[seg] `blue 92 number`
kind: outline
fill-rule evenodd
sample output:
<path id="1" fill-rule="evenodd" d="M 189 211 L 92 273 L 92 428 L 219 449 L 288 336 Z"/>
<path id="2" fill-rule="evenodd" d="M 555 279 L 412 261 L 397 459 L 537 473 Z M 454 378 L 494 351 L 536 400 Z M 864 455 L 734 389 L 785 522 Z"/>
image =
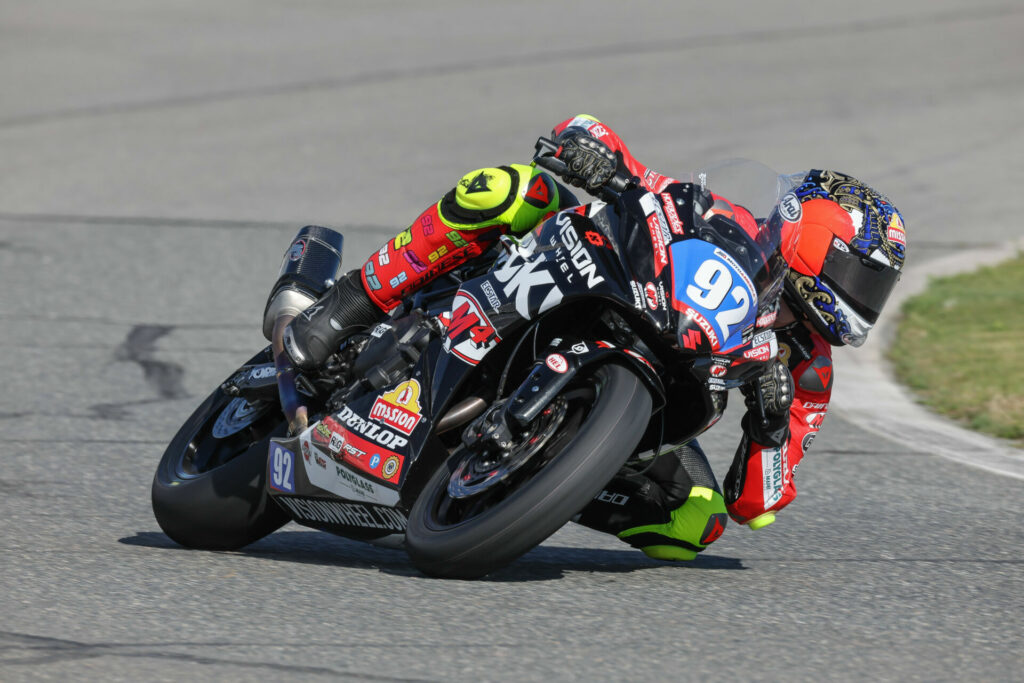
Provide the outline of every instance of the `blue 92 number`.
<path id="1" fill-rule="evenodd" d="M 280 490 L 294 493 L 294 453 L 278 444 L 274 443 L 272 446 L 271 463 L 271 487 Z"/>

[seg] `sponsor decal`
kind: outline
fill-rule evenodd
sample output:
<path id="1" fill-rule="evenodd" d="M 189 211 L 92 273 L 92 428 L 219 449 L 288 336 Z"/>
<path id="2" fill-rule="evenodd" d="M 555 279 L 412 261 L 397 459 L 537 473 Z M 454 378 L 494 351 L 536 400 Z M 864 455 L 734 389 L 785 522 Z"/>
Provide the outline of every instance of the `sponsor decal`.
<path id="1" fill-rule="evenodd" d="M 551 370 L 560 374 L 564 374 L 568 369 L 568 363 L 565 357 L 556 353 L 548 355 L 545 361 L 546 366 L 551 369 Z"/>
<path id="2" fill-rule="evenodd" d="M 901 218 L 898 214 L 894 212 L 887 228 L 887 236 L 889 241 L 902 247 L 906 248 L 906 239 L 904 226 Z"/>
<path id="3" fill-rule="evenodd" d="M 649 169 L 644 172 L 642 185 L 652 191 L 659 191 L 665 187 L 668 183 L 668 179 L 662 175 Z"/>
<path id="4" fill-rule="evenodd" d="M 592 230 L 587 230 L 584 235 L 585 239 L 591 244 L 598 247 L 605 247 L 609 249 L 613 248 L 606 238 L 601 234 Z"/>
<path id="5" fill-rule="evenodd" d="M 753 295 L 757 291 L 753 283 L 743 267 L 727 252 L 717 247 L 713 250 L 714 255 L 726 262 L 743 281 L 746 286 L 748 291 Z"/>
<path id="6" fill-rule="evenodd" d="M 345 436 L 347 442 L 351 437 L 351 430 L 368 439 L 386 448 L 396 449 L 405 447 L 408 443 L 408 439 L 398 435 L 388 429 L 384 429 L 358 415 L 347 406 L 338 414 L 337 419 L 350 430 L 350 434 Z M 360 443 L 354 444 L 361 448 Z"/>
<path id="7" fill-rule="evenodd" d="M 725 381 L 721 379 L 717 378 L 708 378 L 706 383 L 710 391 L 726 391 Z"/>
<path id="8" fill-rule="evenodd" d="M 482 306 L 470 293 L 460 290 L 453 299 L 451 318 L 443 348 L 471 365 L 476 365 L 493 348 L 501 341 L 494 326 L 484 312 Z"/>
<path id="9" fill-rule="evenodd" d="M 494 289 L 492 284 L 488 281 L 483 281 L 480 286 L 480 287 L 490 306 L 494 310 L 500 309 L 501 303 Z"/>
<path id="10" fill-rule="evenodd" d="M 822 426 L 826 413 L 822 411 L 820 412 L 813 412 L 805 416 L 805 420 L 809 428 L 813 430 L 818 430 Z"/>
<path id="11" fill-rule="evenodd" d="M 396 455 L 390 455 L 384 462 L 381 468 L 381 473 L 386 480 L 391 480 L 395 478 L 401 466 L 401 459 Z"/>
<path id="12" fill-rule="evenodd" d="M 758 317 L 755 323 L 755 327 L 759 328 L 770 327 L 776 321 L 779 308 L 777 303 L 773 308 L 764 314 Z"/>
<path id="13" fill-rule="evenodd" d="M 695 351 L 703 339 L 698 331 L 690 328 L 682 338 L 682 343 L 684 348 Z"/>
<path id="14" fill-rule="evenodd" d="M 696 323 L 704 333 L 711 345 L 713 351 L 718 349 L 720 345 L 718 336 L 710 322 L 702 315 L 697 311 L 687 305 L 683 304 L 683 315 Z"/>
<path id="15" fill-rule="evenodd" d="M 589 128 L 588 131 L 594 138 L 599 139 L 603 138 L 605 136 L 609 134 L 607 130 L 601 123 L 596 123 Z"/>
<path id="16" fill-rule="evenodd" d="M 766 361 L 775 357 L 778 353 L 778 346 L 776 337 L 773 330 L 768 330 L 753 336 L 751 342 L 752 348 L 744 351 L 743 357 L 747 359 L 759 361 Z"/>
<path id="17" fill-rule="evenodd" d="M 804 436 L 801 443 L 802 452 L 806 453 L 811 446 L 816 436 L 817 432 L 810 432 Z M 794 466 L 794 474 L 797 466 Z"/>
<path id="18" fill-rule="evenodd" d="M 355 474 L 348 469 L 340 465 L 335 465 L 335 472 L 337 477 L 348 484 L 353 489 L 358 493 L 370 497 L 375 497 L 377 489 L 373 483 Z"/>
<path id="19" fill-rule="evenodd" d="M 784 486 L 784 473 L 786 469 L 786 454 L 784 449 L 778 448 L 763 449 L 761 453 L 764 510 L 768 510 L 782 499 Z"/>
<path id="20" fill-rule="evenodd" d="M 389 243 L 385 243 L 377 253 L 377 261 L 379 266 L 385 266 L 390 263 L 389 250 Z"/>
<path id="21" fill-rule="evenodd" d="M 659 304 L 658 297 L 658 292 L 652 282 L 647 282 L 644 289 L 648 306 L 652 310 L 657 310 Z"/>
<path id="22" fill-rule="evenodd" d="M 563 243 L 569 253 L 569 259 L 580 276 L 586 280 L 587 287 L 591 289 L 605 280 L 597 273 L 596 266 L 589 251 L 583 246 L 578 234 L 572 225 L 569 213 L 563 213 L 555 220 L 560 229 L 559 233 Z"/>
<path id="23" fill-rule="evenodd" d="M 332 433 L 329 445 L 329 450 L 335 454 L 339 454 L 345 445 L 344 437 L 339 433 Z"/>
<path id="24" fill-rule="evenodd" d="M 717 364 L 713 364 L 710 368 L 709 372 L 712 377 L 721 377 L 726 374 L 729 366 Z"/>
<path id="25" fill-rule="evenodd" d="M 410 435 L 422 418 L 421 407 L 419 400 L 421 389 L 419 382 L 413 379 L 401 383 L 394 389 L 379 396 L 374 403 L 370 412 L 370 418 L 389 426 L 406 435 Z"/>
<path id="26" fill-rule="evenodd" d="M 585 342 L 578 342 L 580 343 L 573 344 L 571 348 L 571 353 L 578 355 L 586 354 L 589 350 Z"/>
<path id="27" fill-rule="evenodd" d="M 317 465 L 322 469 L 326 470 L 327 466 L 327 460 L 321 456 L 319 451 L 313 450 L 313 455 L 316 466 Z"/>
<path id="28" fill-rule="evenodd" d="M 545 295 L 536 313 L 543 313 L 558 304 L 563 299 L 563 294 L 556 284 L 543 259 L 526 260 L 524 248 L 513 252 L 504 265 L 494 272 L 494 277 L 504 284 L 503 291 L 505 297 L 509 298 L 515 295 L 516 312 L 523 318 L 530 318 L 530 293 L 541 292 Z M 520 245 L 520 248 L 526 243 L 525 239 Z"/>
<path id="29" fill-rule="evenodd" d="M 298 238 L 289 248 L 287 255 L 288 260 L 293 261 L 297 261 L 305 254 L 307 247 L 307 242 L 305 238 Z"/>
<path id="30" fill-rule="evenodd" d="M 265 366 L 253 368 L 250 374 L 250 380 L 261 380 L 276 375 L 276 370 L 273 364 Z"/>
<path id="31" fill-rule="evenodd" d="M 308 441 L 304 440 L 301 440 L 301 447 L 303 454 L 304 458 L 308 463 L 310 460 L 310 447 Z"/>
<path id="32" fill-rule="evenodd" d="M 657 217 L 653 214 L 647 217 L 647 222 L 654 252 L 654 268 L 655 276 L 660 276 L 662 271 L 668 264 L 668 259 L 666 245 L 657 222 Z"/>
<path id="33" fill-rule="evenodd" d="M 641 291 L 641 287 L 638 282 L 631 280 L 630 283 L 634 299 L 634 307 L 642 311 L 644 307 L 644 297 Z"/>
<path id="34" fill-rule="evenodd" d="M 321 444 L 329 444 L 332 437 L 332 431 L 322 422 L 317 424 L 311 435 L 314 441 Z"/>
<path id="35" fill-rule="evenodd" d="M 370 336 L 374 338 L 380 338 L 384 336 L 388 331 L 392 329 L 392 325 L 385 323 L 380 323 L 371 331 Z"/>
<path id="36" fill-rule="evenodd" d="M 406 519 L 399 511 L 387 507 L 357 503 L 349 503 L 331 500 L 293 497 L 281 497 L 276 500 L 284 505 L 296 519 L 305 521 L 384 530 L 402 533 L 406 527 Z"/>
<path id="37" fill-rule="evenodd" d="M 670 227 L 671 232 L 677 235 L 684 235 L 684 227 L 682 222 L 679 217 L 676 209 L 674 200 L 670 194 L 666 193 L 660 195 Z"/>
<path id="38" fill-rule="evenodd" d="M 837 237 L 833 239 L 832 246 L 840 251 L 849 253 L 850 250 L 847 244 Z"/>
<path id="39" fill-rule="evenodd" d="M 272 442 L 270 461 L 270 486 L 274 489 L 294 493 L 294 473 L 295 457 L 293 452 L 277 443 Z"/>
<path id="40" fill-rule="evenodd" d="M 624 506 L 629 500 L 629 496 L 619 493 L 610 492 L 606 490 L 603 490 L 593 498 L 594 500 L 620 506 Z"/>
<path id="41" fill-rule="evenodd" d="M 343 457 L 342 462 L 358 471 L 394 484 L 398 481 L 404 462 L 404 456 L 381 447 L 353 432 L 344 431 L 346 445 L 342 452 Z M 389 461 L 395 463 L 384 471 Z"/>
<path id="42" fill-rule="evenodd" d="M 785 221 L 792 223 L 799 221 L 802 215 L 802 208 L 799 198 L 792 192 L 788 192 L 781 200 L 779 206 L 780 214 Z"/>
<path id="43" fill-rule="evenodd" d="M 826 410 L 828 406 L 828 403 L 802 401 L 803 407 L 812 410 Z"/>

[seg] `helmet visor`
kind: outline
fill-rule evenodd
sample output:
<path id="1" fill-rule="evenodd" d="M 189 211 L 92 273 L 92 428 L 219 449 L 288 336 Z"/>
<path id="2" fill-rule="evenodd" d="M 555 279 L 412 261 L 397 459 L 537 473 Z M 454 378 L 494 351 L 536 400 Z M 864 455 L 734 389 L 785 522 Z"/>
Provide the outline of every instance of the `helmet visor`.
<path id="1" fill-rule="evenodd" d="M 901 275 L 899 270 L 864 256 L 842 250 L 832 246 L 825 258 L 821 274 L 822 280 L 835 289 L 837 294 L 861 317 L 870 324 L 874 324 Z"/>

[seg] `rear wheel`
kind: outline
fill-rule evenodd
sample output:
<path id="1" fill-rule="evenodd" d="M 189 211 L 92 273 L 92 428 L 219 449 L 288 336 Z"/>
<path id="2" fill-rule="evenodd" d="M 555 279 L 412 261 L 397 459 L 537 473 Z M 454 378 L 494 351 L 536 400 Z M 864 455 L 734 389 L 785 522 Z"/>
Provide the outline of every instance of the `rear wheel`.
<path id="1" fill-rule="evenodd" d="M 405 546 L 414 564 L 426 574 L 448 578 L 478 578 L 507 564 L 546 539 L 588 503 L 617 472 L 639 442 L 649 421 L 652 403 L 650 395 L 636 374 L 619 365 L 608 365 L 566 389 L 552 401 L 501 458 L 463 446 L 432 477 L 410 511 Z"/>
<path id="2" fill-rule="evenodd" d="M 159 525 L 171 539 L 184 546 L 192 548 L 226 550 L 240 548 L 265 536 L 285 524 L 290 519 L 269 497 L 265 489 L 267 453 L 270 438 L 287 434 L 287 424 L 276 400 L 250 402 L 245 399 L 231 397 L 218 389 L 206 399 L 179 430 L 162 457 L 152 485 L 152 506 Z M 266 350 L 252 359 L 250 363 L 264 363 L 270 360 Z"/>

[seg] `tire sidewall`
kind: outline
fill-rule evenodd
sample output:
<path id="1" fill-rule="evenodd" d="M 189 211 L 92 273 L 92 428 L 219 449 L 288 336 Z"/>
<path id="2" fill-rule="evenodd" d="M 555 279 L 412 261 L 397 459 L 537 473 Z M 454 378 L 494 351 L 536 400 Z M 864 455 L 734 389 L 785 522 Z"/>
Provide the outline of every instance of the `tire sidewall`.
<path id="1" fill-rule="evenodd" d="M 406 547 L 415 564 L 429 574 L 466 578 L 475 578 L 506 564 L 541 542 L 556 531 L 593 498 L 621 467 L 639 440 L 650 418 L 651 398 L 641 381 L 633 372 L 620 365 L 610 364 L 599 369 L 597 374 L 604 377 L 597 400 L 576 434 L 558 455 L 521 488 L 493 508 L 463 523 L 440 530 L 432 528 L 429 519 L 438 488 L 445 485 L 452 470 L 447 462 L 438 469 L 411 510 L 406 536 Z"/>

